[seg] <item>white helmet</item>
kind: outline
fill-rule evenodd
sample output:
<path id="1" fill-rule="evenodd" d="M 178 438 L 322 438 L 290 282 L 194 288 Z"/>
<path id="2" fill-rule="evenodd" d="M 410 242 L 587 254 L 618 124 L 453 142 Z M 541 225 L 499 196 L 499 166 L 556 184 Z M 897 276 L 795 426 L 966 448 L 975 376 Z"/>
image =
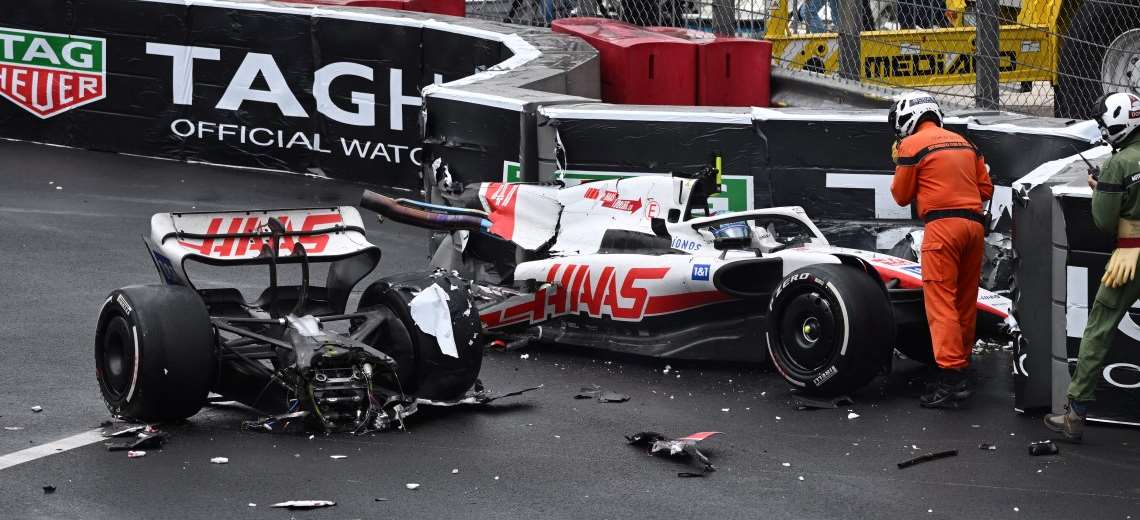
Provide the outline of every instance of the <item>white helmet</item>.
<path id="1" fill-rule="evenodd" d="M 1100 127 L 1101 133 L 1105 140 L 1115 148 L 1131 136 L 1140 125 L 1140 98 L 1131 93 L 1114 93 L 1102 97 L 1098 99 L 1094 108 L 1095 119 Z"/>
<path id="2" fill-rule="evenodd" d="M 943 123 L 943 115 L 935 99 L 929 94 L 921 92 L 910 92 L 900 96 L 890 110 L 888 120 L 894 130 L 897 137 L 903 138 L 913 134 L 923 116 L 927 114 L 932 114 L 936 124 L 941 127 Z"/>

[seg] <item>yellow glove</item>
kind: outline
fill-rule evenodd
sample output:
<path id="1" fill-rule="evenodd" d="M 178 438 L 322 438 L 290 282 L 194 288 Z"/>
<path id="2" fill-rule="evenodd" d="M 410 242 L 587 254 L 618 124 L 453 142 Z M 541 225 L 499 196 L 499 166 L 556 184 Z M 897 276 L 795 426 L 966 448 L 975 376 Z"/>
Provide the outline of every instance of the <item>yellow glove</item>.
<path id="1" fill-rule="evenodd" d="M 891 155 L 892 161 L 896 164 L 898 164 L 898 151 L 899 141 L 895 140 L 891 147 Z"/>
<path id="2" fill-rule="evenodd" d="M 1102 277 L 1101 282 L 1108 287 L 1113 288 L 1119 287 L 1131 281 L 1135 278 L 1137 264 L 1140 259 L 1140 248 L 1116 248 L 1113 252 L 1106 267 L 1105 273 Z"/>

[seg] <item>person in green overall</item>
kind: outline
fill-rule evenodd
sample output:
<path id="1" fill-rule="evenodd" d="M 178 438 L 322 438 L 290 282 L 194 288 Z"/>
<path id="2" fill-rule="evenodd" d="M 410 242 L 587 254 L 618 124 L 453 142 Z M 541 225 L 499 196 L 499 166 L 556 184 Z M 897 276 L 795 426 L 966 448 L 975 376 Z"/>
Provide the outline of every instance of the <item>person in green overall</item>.
<path id="1" fill-rule="evenodd" d="M 1109 260 L 1093 304 L 1089 312 L 1087 324 L 1080 344 L 1077 367 L 1067 391 L 1068 402 L 1063 413 L 1045 415 L 1045 426 L 1071 441 L 1081 441 L 1089 404 L 1094 398 L 1094 394 L 1106 355 L 1111 347 L 1115 332 L 1125 313 L 1140 296 L 1140 282 L 1135 276 L 1140 255 L 1140 131 L 1140 97 L 1130 93 L 1116 93 L 1099 98 L 1095 110 L 1097 123 L 1104 138 L 1113 148 L 1113 156 L 1104 163 L 1100 173 L 1090 172 L 1089 185 L 1093 188 L 1092 211 L 1095 225 L 1102 231 L 1116 234 L 1116 246 Z"/>

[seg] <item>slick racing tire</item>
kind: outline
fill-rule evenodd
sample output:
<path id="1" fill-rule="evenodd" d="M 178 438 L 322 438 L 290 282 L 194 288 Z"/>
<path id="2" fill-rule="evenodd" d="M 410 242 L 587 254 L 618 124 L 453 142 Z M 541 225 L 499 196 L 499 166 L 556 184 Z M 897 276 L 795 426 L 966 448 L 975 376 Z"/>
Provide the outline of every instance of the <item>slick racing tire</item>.
<path id="1" fill-rule="evenodd" d="M 369 286 L 362 295 L 359 307 L 361 311 L 379 310 L 386 319 L 384 324 L 364 341 L 397 361 L 398 384 L 405 394 L 421 398 L 446 401 L 460 398 L 476 383 L 481 366 L 483 353 L 482 326 L 477 308 L 467 289 L 467 283 L 459 278 L 439 270 L 438 274 L 412 274 L 382 279 Z M 435 337 L 422 330 L 411 316 L 410 305 L 415 296 L 434 283 L 446 292 L 458 359 L 443 353 Z"/>
<path id="2" fill-rule="evenodd" d="M 1132 2 L 1086 1 L 1081 3 L 1072 17 L 1064 38 L 1059 39 L 1058 79 L 1055 88 L 1055 115 L 1062 118 L 1089 119 L 1093 117 L 1092 106 L 1095 100 L 1105 93 L 1136 91 L 1140 84 L 1140 6 Z"/>
<path id="3" fill-rule="evenodd" d="M 212 385 L 217 364 L 214 333 L 205 304 L 194 290 L 182 286 L 160 285 L 138 285 L 117 289 L 110 294 L 99 315 L 95 344 L 96 375 L 105 402 L 112 415 L 148 422 L 184 419 L 195 415 L 205 404 Z"/>
<path id="4" fill-rule="evenodd" d="M 767 321 L 767 338 L 769 353 L 775 367 L 790 384 L 807 393 L 822 395 L 838 395 L 852 392 L 867 384 L 889 361 L 895 331 L 891 309 L 884 290 L 865 272 L 849 266 L 824 264 L 802 268 L 785 277 L 772 296 Z"/>

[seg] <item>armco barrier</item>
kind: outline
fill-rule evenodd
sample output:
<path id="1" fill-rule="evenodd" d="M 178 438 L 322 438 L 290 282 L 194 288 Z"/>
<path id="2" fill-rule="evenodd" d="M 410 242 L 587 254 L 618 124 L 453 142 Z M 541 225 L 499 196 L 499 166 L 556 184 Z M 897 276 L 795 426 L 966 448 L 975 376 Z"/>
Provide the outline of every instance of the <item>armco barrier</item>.
<path id="1" fill-rule="evenodd" d="M 711 33 L 674 27 L 646 27 L 647 30 L 690 41 L 698 46 L 697 73 L 697 105 L 705 106 L 769 107 L 770 101 L 772 43 L 762 40 L 717 36 Z"/>
<path id="2" fill-rule="evenodd" d="M 566 18 L 553 21 L 550 28 L 555 32 L 578 36 L 593 46 L 600 53 L 602 78 L 602 98 L 605 102 L 630 104 L 677 105 L 695 105 L 696 101 L 697 46 L 688 41 L 659 34 L 631 24 L 602 18 Z"/>
<path id="3" fill-rule="evenodd" d="M 1072 155 L 1043 165 L 1014 183 L 1016 197 L 1014 246 L 1018 259 L 1015 274 L 1016 314 L 1022 333 L 1015 355 L 1015 405 L 1022 410 L 1050 408 L 1058 412 L 1066 402 L 1066 394 L 1090 308 L 1114 244 L 1113 237 L 1098 230 L 1093 224 L 1091 214 L 1091 191 L 1087 185 L 1087 166 L 1079 156 Z M 1140 425 L 1140 323 L 1134 309 L 1126 313 L 1100 375 L 1096 391 L 1097 399 L 1090 407 L 1090 420 Z M 1110 155 L 1107 146 L 1084 152 L 1085 158 L 1098 165 Z M 1121 302 L 1134 307 L 1139 302 Z"/>

